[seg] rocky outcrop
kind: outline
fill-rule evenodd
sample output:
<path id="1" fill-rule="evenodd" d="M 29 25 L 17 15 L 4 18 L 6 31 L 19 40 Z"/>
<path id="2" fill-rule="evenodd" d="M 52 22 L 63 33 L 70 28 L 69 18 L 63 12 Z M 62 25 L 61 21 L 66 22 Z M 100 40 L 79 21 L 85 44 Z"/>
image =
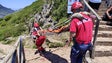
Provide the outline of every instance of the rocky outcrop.
<path id="1" fill-rule="evenodd" d="M 53 1 L 50 3 L 49 4 L 46 0 L 45 3 L 43 6 L 41 13 L 36 13 L 34 17 L 34 20 L 38 22 L 42 23 L 43 27 L 44 28 L 49 25 L 54 25 L 54 21 L 52 20 L 51 16 L 49 16 L 50 13 L 53 7 L 54 3 Z"/>

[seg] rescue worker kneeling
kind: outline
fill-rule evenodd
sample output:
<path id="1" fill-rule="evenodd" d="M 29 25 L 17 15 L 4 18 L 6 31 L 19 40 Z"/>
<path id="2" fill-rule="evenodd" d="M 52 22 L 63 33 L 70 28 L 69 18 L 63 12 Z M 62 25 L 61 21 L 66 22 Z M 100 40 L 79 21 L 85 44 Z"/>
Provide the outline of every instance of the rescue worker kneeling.
<path id="1" fill-rule="evenodd" d="M 45 50 L 42 46 L 42 45 L 45 41 L 46 39 L 45 32 L 41 30 L 39 32 L 38 30 L 37 38 L 35 43 L 38 50 L 35 52 L 35 54 L 40 53 L 41 56 L 44 52 L 45 54 Z"/>

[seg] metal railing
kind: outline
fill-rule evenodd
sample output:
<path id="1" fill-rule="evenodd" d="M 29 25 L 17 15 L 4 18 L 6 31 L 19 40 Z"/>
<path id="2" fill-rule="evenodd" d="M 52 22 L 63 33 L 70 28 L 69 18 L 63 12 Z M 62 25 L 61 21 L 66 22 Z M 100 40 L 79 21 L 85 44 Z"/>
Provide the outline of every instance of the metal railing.
<path id="1" fill-rule="evenodd" d="M 99 25 L 100 21 L 102 20 L 100 16 L 93 10 L 87 2 L 86 0 L 83 0 L 84 3 L 90 10 L 96 17 L 97 19 L 95 27 L 94 37 L 93 40 L 93 48 L 91 58 L 93 58 L 94 60 L 95 54 L 95 47 L 97 36 Z"/>
<path id="2" fill-rule="evenodd" d="M 10 49 L 10 51 L 6 56 L 0 63 L 25 63 L 25 56 L 24 49 L 22 41 L 22 37 L 19 37 L 15 44 L 14 45 L 12 49 L 11 51 Z"/>

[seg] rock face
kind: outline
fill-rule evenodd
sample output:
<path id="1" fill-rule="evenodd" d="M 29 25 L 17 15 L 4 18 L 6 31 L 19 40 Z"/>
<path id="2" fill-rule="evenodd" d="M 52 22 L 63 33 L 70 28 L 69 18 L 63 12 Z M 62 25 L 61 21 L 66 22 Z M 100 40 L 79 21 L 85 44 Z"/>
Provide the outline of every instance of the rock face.
<path id="1" fill-rule="evenodd" d="M 9 8 L 7 8 L 3 6 L 0 4 L 0 18 L 1 18 L 9 14 L 14 12 L 15 11 Z"/>
<path id="2" fill-rule="evenodd" d="M 54 2 L 53 1 L 50 3 L 46 2 L 46 0 L 45 0 L 45 4 L 43 5 L 42 10 L 40 13 L 37 13 L 35 14 L 33 19 L 35 20 L 33 21 L 36 21 L 42 24 L 43 26 L 42 27 L 44 28 L 50 25 L 53 26 L 55 24 L 54 21 L 53 21 L 51 16 L 48 15 L 50 14 L 52 7 L 53 9 Z M 32 20 L 31 18 L 31 20 L 30 23 Z"/>

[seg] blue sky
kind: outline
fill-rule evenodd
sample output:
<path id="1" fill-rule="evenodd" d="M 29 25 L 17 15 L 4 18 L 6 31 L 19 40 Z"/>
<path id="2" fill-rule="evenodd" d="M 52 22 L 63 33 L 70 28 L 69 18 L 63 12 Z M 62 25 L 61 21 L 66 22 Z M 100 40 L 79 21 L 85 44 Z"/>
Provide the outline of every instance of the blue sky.
<path id="1" fill-rule="evenodd" d="M 8 8 L 10 8 L 14 10 L 17 10 L 25 7 L 26 6 L 30 5 L 31 4 L 35 1 L 37 0 L 0 0 L 0 4 Z"/>

